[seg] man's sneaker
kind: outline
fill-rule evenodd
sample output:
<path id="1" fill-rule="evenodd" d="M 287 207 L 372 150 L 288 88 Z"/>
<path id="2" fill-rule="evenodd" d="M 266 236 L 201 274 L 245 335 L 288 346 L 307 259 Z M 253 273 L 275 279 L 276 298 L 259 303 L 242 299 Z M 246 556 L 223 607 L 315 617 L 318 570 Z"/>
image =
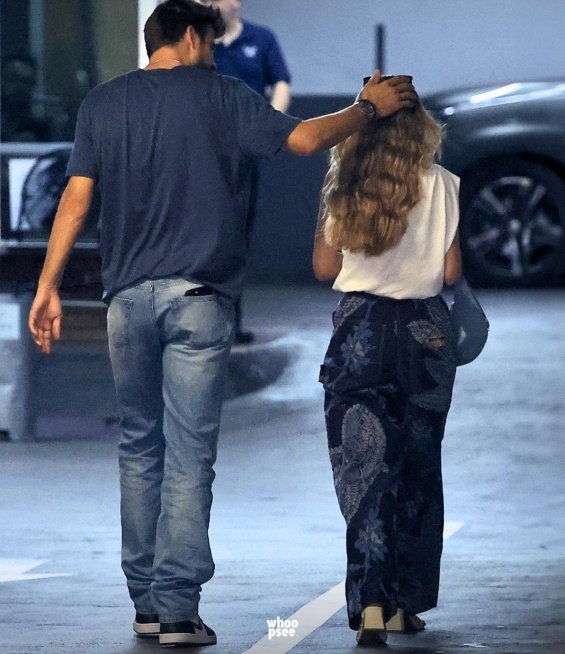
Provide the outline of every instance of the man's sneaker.
<path id="1" fill-rule="evenodd" d="M 159 618 L 157 614 L 143 614 L 137 613 L 133 625 L 133 630 L 138 637 L 155 637 L 159 636 L 160 628 Z"/>
<path id="2" fill-rule="evenodd" d="M 198 617 L 198 623 L 187 621 L 171 623 L 161 623 L 160 628 L 159 642 L 163 646 L 167 647 L 187 645 L 212 645 L 217 643 L 216 633 L 206 625 Z"/>

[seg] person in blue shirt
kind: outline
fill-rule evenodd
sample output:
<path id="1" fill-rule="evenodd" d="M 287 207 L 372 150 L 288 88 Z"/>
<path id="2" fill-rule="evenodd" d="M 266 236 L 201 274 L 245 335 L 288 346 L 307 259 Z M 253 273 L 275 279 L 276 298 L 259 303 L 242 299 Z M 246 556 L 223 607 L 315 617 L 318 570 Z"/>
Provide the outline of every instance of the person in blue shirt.
<path id="1" fill-rule="evenodd" d="M 226 33 L 216 42 L 215 61 L 218 72 L 241 80 L 252 89 L 267 99 L 274 108 L 285 113 L 289 108 L 291 97 L 290 81 L 291 77 L 281 49 L 274 33 L 267 28 L 243 20 L 241 14 L 242 0 L 203 0 L 203 3 L 220 10 L 226 26 Z M 259 162 L 250 162 L 252 180 L 252 197 L 249 205 L 248 226 L 248 239 L 255 222 L 258 191 L 261 176 Z M 251 343 L 254 338 L 253 332 L 242 329 L 242 304 L 241 299 L 235 303 L 236 315 L 236 328 L 235 341 L 242 344 Z"/>
<path id="2" fill-rule="evenodd" d="M 241 292 L 246 256 L 246 226 L 251 181 L 243 159 L 274 155 L 282 149 L 306 156 L 330 147 L 360 129 L 377 116 L 384 117 L 417 101 L 410 79 L 379 83 L 378 72 L 361 92 L 361 100 L 340 112 L 303 121 L 277 111 L 241 81 L 215 74 L 213 55 L 215 39 L 225 32 L 220 12 L 192 0 L 168 0 L 158 5 L 144 27 L 149 64 L 97 86 L 86 97 L 78 113 L 75 141 L 67 172 L 70 179 L 59 204 L 43 268 L 29 316 L 29 327 L 36 345 L 48 355 L 54 340 L 60 339 L 62 312 L 59 288 L 67 259 L 89 212 L 96 183 L 100 192 L 100 243 L 111 361 L 120 413 L 119 455 L 122 534 L 122 566 L 136 613 L 133 629 L 138 636 L 157 636 L 163 646 L 215 644 L 217 635 L 199 617 L 200 587 L 214 575 L 208 532 L 223 386 L 234 329 L 233 301 Z"/>
<path id="3" fill-rule="evenodd" d="M 217 42 L 215 53 L 215 61 L 218 72 L 242 80 L 253 90 L 267 98 L 272 106 L 283 113 L 288 110 L 291 98 L 290 86 L 291 76 L 275 34 L 267 28 L 243 20 L 241 14 L 242 0 L 206 0 L 208 4 L 220 10 L 226 26 L 226 32 Z"/>

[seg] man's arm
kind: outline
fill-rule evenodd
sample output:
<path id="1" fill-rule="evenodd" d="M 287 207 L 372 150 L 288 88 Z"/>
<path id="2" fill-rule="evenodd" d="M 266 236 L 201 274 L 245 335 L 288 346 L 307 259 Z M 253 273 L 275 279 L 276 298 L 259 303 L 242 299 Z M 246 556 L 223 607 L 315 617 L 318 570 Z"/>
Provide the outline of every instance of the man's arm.
<path id="1" fill-rule="evenodd" d="M 362 128 L 367 122 L 367 118 L 359 106 L 355 104 L 339 112 L 318 117 L 303 121 L 296 127 L 287 139 L 286 146 L 294 154 L 310 155 L 322 150 L 330 148 Z M 392 114 L 401 109 L 414 106 L 419 99 L 409 77 L 399 76 L 380 82 L 381 72 L 377 71 L 365 86 L 360 94 L 360 98 L 368 100 L 375 106 L 379 118 L 383 118 Z"/>
<path id="2" fill-rule="evenodd" d="M 52 339 L 59 340 L 62 312 L 58 290 L 67 260 L 81 230 L 92 200 L 95 180 L 87 177 L 72 176 L 61 198 L 49 242 L 46 258 L 38 285 L 38 289 L 29 314 L 29 328 L 35 342 L 45 354 L 50 354 Z"/>
<path id="3" fill-rule="evenodd" d="M 271 94 L 270 103 L 276 110 L 286 113 L 290 105 L 291 95 L 290 86 L 288 82 L 284 81 L 279 81 L 273 85 Z"/>
<path id="4" fill-rule="evenodd" d="M 291 98 L 290 86 L 291 78 L 289 70 L 282 51 L 275 34 L 269 30 L 266 30 L 268 35 L 267 45 L 264 52 L 262 64 L 266 72 L 265 83 L 268 88 L 270 85 L 270 104 L 277 110 L 281 112 L 286 113 L 289 107 Z"/>

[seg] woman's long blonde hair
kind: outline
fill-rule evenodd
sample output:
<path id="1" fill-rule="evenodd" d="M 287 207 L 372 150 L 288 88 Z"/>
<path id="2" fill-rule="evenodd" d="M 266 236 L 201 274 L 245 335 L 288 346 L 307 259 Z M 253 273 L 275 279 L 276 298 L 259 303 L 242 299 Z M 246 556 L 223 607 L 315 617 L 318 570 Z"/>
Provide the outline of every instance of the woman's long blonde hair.
<path id="1" fill-rule="evenodd" d="M 420 179 L 422 172 L 435 162 L 440 152 L 443 128 L 419 102 L 414 108 L 402 110 L 393 115 L 369 125 L 332 148 L 329 174 L 322 195 L 323 208 L 325 219 L 324 232 L 325 240 L 333 247 L 370 255 L 377 255 L 395 246 L 406 232 L 408 215 L 420 199 Z"/>

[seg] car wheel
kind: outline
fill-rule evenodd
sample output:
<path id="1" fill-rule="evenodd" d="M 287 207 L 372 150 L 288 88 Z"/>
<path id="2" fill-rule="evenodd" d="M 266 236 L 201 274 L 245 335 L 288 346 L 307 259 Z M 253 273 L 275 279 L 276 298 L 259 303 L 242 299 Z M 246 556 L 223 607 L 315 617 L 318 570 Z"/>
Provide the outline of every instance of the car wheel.
<path id="1" fill-rule="evenodd" d="M 461 193 L 461 216 L 460 229 L 462 249 L 467 275 L 475 282 L 499 285 L 526 286 L 550 280 L 563 271 L 565 256 L 565 183 L 556 173 L 540 164 L 521 159 L 507 159 L 484 163 L 480 169 L 462 176 Z"/>

